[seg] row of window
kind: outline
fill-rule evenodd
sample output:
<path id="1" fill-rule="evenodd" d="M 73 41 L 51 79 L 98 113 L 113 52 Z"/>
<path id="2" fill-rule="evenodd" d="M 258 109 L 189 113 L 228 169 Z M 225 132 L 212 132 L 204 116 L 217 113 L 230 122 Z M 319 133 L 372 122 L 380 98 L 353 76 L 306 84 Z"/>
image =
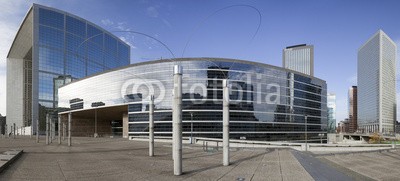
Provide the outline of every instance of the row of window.
<path id="1" fill-rule="evenodd" d="M 50 10 L 41 8 L 39 10 L 39 24 L 46 25 L 41 27 L 39 32 L 45 35 L 48 35 L 52 33 L 59 33 L 63 34 L 63 29 L 69 33 L 82 39 L 86 39 L 96 44 L 102 48 L 104 44 L 104 49 L 120 54 L 124 58 L 129 58 L 129 47 L 107 33 L 106 33 L 87 23 L 86 22 L 67 15 L 65 15 L 65 28 L 64 25 L 64 14 Z M 58 45 L 60 46 L 64 44 L 60 42 Z M 54 36 L 60 38 L 64 36 Z M 62 30 L 62 31 L 57 31 L 57 29 Z M 46 26 L 48 28 L 42 28 Z M 104 35 L 104 40 L 102 39 Z"/>
<path id="2" fill-rule="evenodd" d="M 230 121 L 245 121 L 268 122 L 276 122 L 299 123 L 305 123 L 305 117 L 301 115 L 284 114 L 276 113 L 264 113 L 242 112 L 230 112 Z M 216 112 L 192 111 L 194 112 L 183 112 L 182 118 L 183 120 L 204 121 L 215 121 L 217 122 L 222 120 L 222 111 Z M 128 117 L 129 122 L 148 122 L 149 118 L 149 113 L 136 113 L 134 114 L 129 114 Z M 172 121 L 172 112 L 155 112 L 153 116 L 155 121 Z M 327 118 L 322 118 L 317 116 L 313 117 L 309 116 L 307 118 L 307 123 L 312 124 L 327 124 Z"/>
<path id="3" fill-rule="evenodd" d="M 237 123 L 231 122 L 229 126 L 230 132 L 286 132 L 305 132 L 305 125 L 283 124 L 275 124 L 253 123 Z M 193 132 L 201 132 L 205 133 L 210 132 L 222 132 L 223 127 L 221 122 L 217 123 L 204 123 L 192 122 L 194 123 L 186 122 L 182 124 L 182 132 L 191 132 L 193 127 Z M 149 132 L 149 124 L 140 123 L 138 124 L 129 124 L 129 132 Z M 155 123 L 154 130 L 156 132 L 172 132 L 172 123 Z M 323 131 L 327 128 L 320 125 L 307 125 L 307 131 Z"/>

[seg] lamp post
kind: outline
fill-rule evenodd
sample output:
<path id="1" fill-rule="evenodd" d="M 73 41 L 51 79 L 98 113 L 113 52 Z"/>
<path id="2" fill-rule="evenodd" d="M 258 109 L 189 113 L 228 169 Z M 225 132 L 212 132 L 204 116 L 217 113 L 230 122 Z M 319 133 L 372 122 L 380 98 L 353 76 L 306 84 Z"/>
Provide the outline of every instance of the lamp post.
<path id="1" fill-rule="evenodd" d="M 319 133 L 318 135 L 320 138 L 320 142 L 322 145 L 322 139 L 324 135 L 323 133 Z"/>
<path id="2" fill-rule="evenodd" d="M 36 143 L 39 143 L 39 120 L 37 120 L 36 125 Z"/>
<path id="3" fill-rule="evenodd" d="M 230 155 L 229 150 L 229 126 L 230 119 L 229 104 L 229 93 L 228 80 L 226 79 L 224 79 L 222 85 L 223 83 L 223 165 L 225 166 L 229 166 L 230 162 L 229 155 Z"/>
<path id="4" fill-rule="evenodd" d="M 173 99 L 173 112 L 172 116 L 173 120 L 172 124 L 173 132 L 173 153 L 174 171 L 174 175 L 181 175 L 182 173 L 182 66 L 176 65 L 174 67 L 174 78 Z"/>
<path id="5" fill-rule="evenodd" d="M 191 116 L 191 131 L 190 144 L 193 144 L 193 112 L 190 112 Z"/>
<path id="6" fill-rule="evenodd" d="M 150 95 L 149 110 L 149 156 L 154 156 L 154 116 L 153 118 L 154 110 L 154 95 Z"/>

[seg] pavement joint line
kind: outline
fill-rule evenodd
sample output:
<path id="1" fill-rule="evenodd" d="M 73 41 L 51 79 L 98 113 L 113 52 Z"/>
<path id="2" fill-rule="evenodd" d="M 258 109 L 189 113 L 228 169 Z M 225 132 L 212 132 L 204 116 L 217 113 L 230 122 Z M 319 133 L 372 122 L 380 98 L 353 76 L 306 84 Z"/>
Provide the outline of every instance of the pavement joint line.
<path id="1" fill-rule="evenodd" d="M 255 169 L 253 173 L 251 179 L 250 177 L 250 181 L 254 179 L 253 178 L 257 170 L 259 170 L 261 165 L 263 162 L 265 158 L 265 155 L 268 153 L 264 153 L 263 157 L 257 167 L 257 169 Z"/>
<path id="2" fill-rule="evenodd" d="M 58 160 L 57 163 L 62 174 L 65 180 L 67 180 L 67 179 L 63 171 L 59 162 Z"/>
<path id="3" fill-rule="evenodd" d="M 281 180 L 283 181 L 282 167 L 281 160 L 280 162 L 280 157 L 279 150 L 277 150 L 279 164 L 280 172 Z"/>
<path id="4" fill-rule="evenodd" d="M 221 164 L 217 164 L 219 165 L 211 166 L 211 168 L 217 167 L 221 167 L 224 165 Z M 202 172 L 198 172 L 196 173 L 191 176 L 186 178 L 187 179 L 188 179 L 195 176 L 196 175 Z M 232 158 L 233 158 L 237 155 L 235 154 L 236 155 L 231 155 L 230 159 L 232 160 Z M 210 155 L 206 155 L 204 156 L 208 156 Z M 223 153 L 218 153 L 221 154 Z M 203 155 L 202 157 L 204 157 Z M 233 164 L 232 162 L 231 164 Z"/>
<path id="5" fill-rule="evenodd" d="M 242 161 L 239 161 L 235 163 L 233 162 L 230 163 L 229 168 L 232 164 L 234 166 L 224 174 L 217 179 L 218 181 L 222 179 L 222 178 L 228 174 L 234 169 L 238 166 L 239 166 Z M 229 160 L 232 160 L 232 156 L 231 159 Z"/>

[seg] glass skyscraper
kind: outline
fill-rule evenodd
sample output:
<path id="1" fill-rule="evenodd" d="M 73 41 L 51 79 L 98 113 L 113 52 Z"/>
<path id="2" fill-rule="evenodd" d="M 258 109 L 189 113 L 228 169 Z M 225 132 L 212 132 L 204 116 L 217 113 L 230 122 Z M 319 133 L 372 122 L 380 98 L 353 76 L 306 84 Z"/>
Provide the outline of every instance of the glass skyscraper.
<path id="1" fill-rule="evenodd" d="M 396 56 L 397 46 L 382 30 L 378 30 L 364 45 L 362 45 L 358 52 L 358 91 L 358 127 L 362 129 L 366 132 L 393 133 L 394 129 L 394 124 L 396 120 Z"/>
<path id="2" fill-rule="evenodd" d="M 301 45 L 290 46 L 285 48 L 283 51 L 283 67 L 292 70 L 303 73 L 309 75 L 314 76 L 314 46 L 312 45 L 301 44 Z"/>
<path id="3" fill-rule="evenodd" d="M 336 95 L 332 93 L 328 93 L 327 96 L 327 101 L 328 119 L 328 132 L 332 133 L 335 132 L 336 126 Z"/>
<path id="4" fill-rule="evenodd" d="M 349 108 L 348 110 L 349 116 L 349 131 L 350 133 L 355 132 L 358 130 L 357 121 L 358 117 L 357 110 L 357 86 L 353 86 L 349 88 L 348 96 L 349 106 L 348 104 Z"/>
<path id="5" fill-rule="evenodd" d="M 66 83 L 110 69 L 130 64 L 130 47 L 125 43 L 115 36 L 96 25 L 86 20 L 63 11 L 43 6 L 37 4 L 33 4 L 22 23 L 8 54 L 7 59 L 7 115 L 9 123 L 16 123 L 18 127 L 27 126 L 39 119 L 44 123 L 44 118 L 41 114 L 50 110 L 56 110 L 58 106 L 58 101 L 57 92 L 58 88 Z"/>

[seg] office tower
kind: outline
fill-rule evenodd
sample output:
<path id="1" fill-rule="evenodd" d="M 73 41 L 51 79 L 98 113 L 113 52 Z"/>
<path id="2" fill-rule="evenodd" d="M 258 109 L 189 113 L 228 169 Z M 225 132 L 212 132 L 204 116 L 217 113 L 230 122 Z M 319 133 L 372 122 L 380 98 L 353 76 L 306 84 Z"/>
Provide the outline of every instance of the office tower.
<path id="1" fill-rule="evenodd" d="M 26 15 L 17 33 L 9 51 L 7 58 L 7 117 L 8 125 L 15 123 L 17 127 L 25 127 L 33 124 L 39 119 L 41 123 L 45 123 L 45 116 L 50 110 L 57 111 L 57 90 L 60 86 L 73 80 L 78 79 L 95 74 L 102 71 L 130 64 L 130 47 L 125 43 L 113 35 L 96 25 L 79 17 L 73 15 L 56 9 L 42 6 L 34 3 Z M 34 133 L 36 130 L 36 126 L 34 126 Z"/>
<path id="2" fill-rule="evenodd" d="M 358 116 L 358 127 L 367 132 L 392 133 L 394 130 L 394 125 L 396 118 L 396 57 L 397 45 L 381 30 L 379 30 L 363 45 L 358 49 L 358 75 L 357 98 L 358 106 L 357 110 Z"/>
<path id="3" fill-rule="evenodd" d="M 327 99 L 328 117 L 328 132 L 332 133 L 335 132 L 336 120 L 336 95 L 332 93 L 328 93 L 327 95 Z"/>
<path id="4" fill-rule="evenodd" d="M 309 75 L 314 76 L 314 46 L 312 45 L 301 44 L 301 45 L 290 46 L 283 49 L 283 67 L 292 70 L 303 73 Z"/>
<path id="5" fill-rule="evenodd" d="M 349 88 L 348 95 L 348 103 L 349 109 L 348 107 L 349 119 L 349 132 L 351 133 L 356 132 L 358 127 L 357 124 L 357 86 L 353 86 Z"/>

